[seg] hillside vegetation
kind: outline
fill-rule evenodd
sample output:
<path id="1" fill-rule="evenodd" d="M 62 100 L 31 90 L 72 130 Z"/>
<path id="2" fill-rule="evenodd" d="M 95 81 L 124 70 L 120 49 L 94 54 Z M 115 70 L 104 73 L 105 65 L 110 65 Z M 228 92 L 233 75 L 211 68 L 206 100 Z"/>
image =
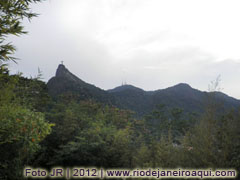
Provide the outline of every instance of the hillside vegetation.
<path id="1" fill-rule="evenodd" d="M 154 168 L 168 168 L 227 169 L 234 169 L 240 172 L 240 101 L 214 90 L 216 86 L 213 84 L 213 92 L 202 92 L 182 83 L 169 88 L 155 91 L 145 91 L 131 85 L 125 85 L 106 91 L 85 82 L 73 74 L 63 65 L 59 65 L 55 76 L 51 78 L 47 84 L 41 80 L 41 73 L 35 78 L 27 78 L 19 74 L 10 75 L 7 62 L 17 60 L 13 55 L 15 48 L 12 44 L 6 42 L 7 35 L 20 35 L 26 33 L 21 23 L 24 18 L 30 19 L 37 15 L 31 11 L 30 5 L 41 0 L 0 0 L 0 7 L 0 180 L 12 180 L 27 179 L 22 175 L 25 167 L 43 168 L 49 170 L 54 167 L 87 167 L 125 169 L 141 168 L 145 169 Z"/>
<path id="2" fill-rule="evenodd" d="M 121 168 L 154 168 L 158 167 L 165 168 L 210 168 L 214 169 L 231 168 L 239 170 L 240 164 L 240 117 L 237 108 L 238 100 L 234 99 L 222 94 L 201 92 L 193 89 L 184 83 L 167 89 L 154 92 L 147 92 L 129 85 L 116 88 L 108 91 L 104 91 L 92 85 L 87 84 L 71 74 L 55 77 L 49 81 L 48 85 L 37 79 L 29 79 L 16 75 L 9 75 L 7 69 L 2 67 L 0 78 L 0 112 L 1 128 L 0 133 L 1 163 L 0 178 L 5 179 L 21 179 L 24 166 L 29 166 L 50 168 L 58 166 L 69 167 L 77 166 L 86 167 Z M 144 112 L 144 117 L 133 112 L 134 108 L 142 107 L 139 103 L 152 96 L 156 96 L 160 99 L 154 98 L 157 106 L 148 108 L 149 113 Z M 227 108 L 219 102 L 222 97 L 226 99 L 226 103 L 232 103 L 230 107 L 234 109 Z M 208 93 L 206 104 L 197 104 L 203 100 L 199 96 L 203 98 Z M 191 108 L 194 104 L 201 109 L 194 113 Z M 161 97 L 171 103 L 162 104 Z M 134 105 L 129 99 L 135 100 L 138 104 Z M 124 109 L 118 106 L 119 101 L 122 107 L 125 105 Z M 127 111 L 127 105 L 132 108 Z M 190 93 L 191 100 L 187 100 Z M 52 89 L 55 85 L 56 92 Z M 182 90 L 178 94 L 177 90 Z M 71 80 L 72 76 L 76 78 Z"/>

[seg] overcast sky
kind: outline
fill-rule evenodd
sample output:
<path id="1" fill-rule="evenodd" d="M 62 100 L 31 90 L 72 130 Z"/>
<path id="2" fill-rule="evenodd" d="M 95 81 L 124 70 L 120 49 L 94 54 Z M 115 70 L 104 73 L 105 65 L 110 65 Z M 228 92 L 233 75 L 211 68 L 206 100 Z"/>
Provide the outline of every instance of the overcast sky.
<path id="1" fill-rule="evenodd" d="M 10 63 L 12 73 L 20 71 L 26 76 L 37 76 L 38 66 L 42 71 L 46 82 L 53 76 L 60 61 L 64 61 L 65 66 L 73 73 L 83 80 L 104 89 L 110 89 L 120 85 L 123 81 L 146 90 L 153 90 L 165 88 L 180 83 L 187 83 L 194 88 L 206 91 L 211 81 L 221 74 L 221 87 L 223 92 L 240 100 L 240 19 L 240 0 L 113 0 L 50 0 L 33 6 L 33 11 L 39 13 L 39 17 L 35 18 L 30 22 L 24 21 L 28 35 L 10 38 L 17 48 L 15 56 L 21 59 L 17 65 Z"/>

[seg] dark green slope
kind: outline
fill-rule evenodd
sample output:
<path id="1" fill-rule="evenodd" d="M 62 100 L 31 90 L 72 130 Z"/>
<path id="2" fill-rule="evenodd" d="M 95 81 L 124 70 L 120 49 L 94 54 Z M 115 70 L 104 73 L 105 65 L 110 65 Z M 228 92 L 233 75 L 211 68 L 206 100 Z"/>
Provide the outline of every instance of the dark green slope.
<path id="1" fill-rule="evenodd" d="M 151 91 L 145 91 L 136 87 L 128 85 L 121 86 L 116 88 L 108 91 L 116 98 L 116 104 L 122 108 L 130 109 L 136 111 L 140 116 L 151 112 L 157 105 L 162 104 L 170 108 L 179 108 L 183 109 L 187 112 L 199 112 L 203 111 L 203 103 L 206 93 L 197 90 L 192 88 L 186 84 L 178 84 L 178 85 L 161 90 Z"/>
<path id="2" fill-rule="evenodd" d="M 91 99 L 99 102 L 111 104 L 114 102 L 114 98 L 107 92 L 93 85 L 87 83 L 82 80 L 70 72 L 64 65 L 60 64 L 56 72 L 56 75 L 49 80 L 47 84 L 48 89 L 49 93 L 53 98 L 57 98 L 62 95 L 69 96 L 67 97 L 75 98 L 75 100 L 84 100 Z"/>
<path id="3" fill-rule="evenodd" d="M 153 93 L 152 97 L 153 105 L 157 104 L 159 103 L 168 105 L 170 107 L 177 107 L 183 109 L 187 112 L 202 112 L 204 108 L 204 101 L 205 103 L 207 93 L 206 92 L 202 92 L 198 90 L 194 89 L 187 84 L 181 83 L 176 85 L 162 90 L 158 90 Z"/>
<path id="4" fill-rule="evenodd" d="M 108 91 L 112 94 L 116 99 L 117 106 L 122 107 L 120 108 L 130 109 L 136 112 L 139 116 L 150 113 L 156 106 L 160 104 L 165 105 L 168 109 L 176 108 L 180 108 L 184 110 L 184 112 L 195 112 L 200 113 L 204 111 L 210 99 L 214 101 L 219 105 L 217 106 L 227 109 L 237 108 L 240 107 L 240 101 L 231 97 L 230 97 L 223 93 L 219 92 L 210 93 L 197 90 L 184 83 L 181 83 L 174 86 L 164 89 L 153 91 L 145 91 L 130 85 L 125 85 L 117 87 Z"/>
<path id="5" fill-rule="evenodd" d="M 142 116 L 147 114 L 151 112 L 157 105 L 162 104 L 169 108 L 180 108 L 187 112 L 203 112 L 209 100 L 213 97 L 218 104 L 228 109 L 240 107 L 240 101 L 220 92 L 210 93 L 200 91 L 191 87 L 187 84 L 181 83 L 171 87 L 164 89 L 153 91 L 145 91 L 139 88 L 135 87 L 131 85 L 126 85 L 120 86 L 110 90 L 106 91 L 85 82 L 80 79 L 67 70 L 64 65 L 59 65 L 55 77 L 51 78 L 47 84 L 49 90 L 49 94 L 53 97 L 57 97 L 60 95 L 70 95 L 80 100 L 93 99 L 97 101 L 102 103 L 111 104 L 123 109 L 128 109 L 136 112 L 136 116 Z"/>
<path id="6" fill-rule="evenodd" d="M 116 99 L 116 106 L 121 108 L 124 109 L 129 109 L 137 113 L 137 116 L 141 116 L 146 114 L 147 113 L 152 111 L 154 107 L 153 108 L 152 103 L 151 94 L 139 88 L 135 87 L 131 85 L 123 85 L 107 91 Z"/>

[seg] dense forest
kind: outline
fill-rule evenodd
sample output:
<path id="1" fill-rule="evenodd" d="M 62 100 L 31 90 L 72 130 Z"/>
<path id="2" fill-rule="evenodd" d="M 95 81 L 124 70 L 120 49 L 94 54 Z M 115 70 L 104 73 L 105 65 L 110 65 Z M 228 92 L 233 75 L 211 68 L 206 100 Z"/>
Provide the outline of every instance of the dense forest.
<path id="1" fill-rule="evenodd" d="M 130 169 L 137 168 L 190 168 L 235 169 L 240 172 L 240 113 L 237 101 L 233 100 L 225 106 L 223 102 L 219 103 L 219 96 L 227 98 L 218 92 L 203 93 L 206 104 L 202 102 L 199 111 L 194 111 L 198 108 L 197 104 L 191 105 L 192 101 L 184 102 L 176 96 L 166 93 L 157 98 L 165 100 L 156 102 L 143 113 L 138 113 L 145 107 L 133 106 L 140 97 L 141 90 L 133 91 L 129 94 L 119 94 L 119 89 L 106 92 L 88 85 L 81 81 L 76 85 L 72 83 L 68 84 L 67 76 L 63 75 L 58 70 L 55 81 L 62 82 L 65 86 L 60 88 L 51 79 L 48 83 L 41 81 L 41 72 L 34 78 L 26 78 L 20 74 L 10 75 L 7 62 L 15 59 L 9 56 L 14 52 L 14 47 L 9 44 L 3 44 L 7 34 L 21 34 L 23 30 L 19 23 L 20 19 L 24 17 L 31 18 L 36 15 L 29 12 L 28 4 L 36 1 L 26 0 L 19 1 L 0 1 L 1 24 L 0 35 L 1 39 L 0 62 L 0 179 L 24 179 L 23 170 L 25 166 L 49 168 L 54 167 L 77 167 L 126 168 Z M 146 96 L 141 96 L 143 104 L 146 100 Z M 133 101 L 129 102 L 134 95 L 138 96 Z M 212 84 L 214 90 L 217 83 Z M 192 109 L 187 106 L 189 102 Z M 180 106 L 172 106 L 176 103 Z M 175 90 L 170 92 L 176 94 Z M 73 79 L 78 77 L 70 76 Z M 173 102 L 169 104 L 164 102 Z"/>
<path id="2" fill-rule="evenodd" d="M 141 118 L 135 118 L 133 111 L 122 110 L 114 106 L 94 101 L 90 99 L 86 100 L 76 101 L 76 97 L 71 98 L 71 94 L 62 95 L 57 98 L 52 98 L 48 93 L 47 84 L 37 79 L 29 79 L 25 78 L 20 75 L 9 75 L 7 69 L 1 65 L 1 93 L 0 97 L 1 137 L 1 175 L 2 179 L 21 179 L 24 166 L 43 167 L 48 168 L 57 166 L 70 167 L 74 166 L 89 167 L 120 168 L 131 168 L 138 167 L 147 168 L 151 167 L 174 168 L 180 167 L 185 168 L 239 168 L 240 141 L 239 140 L 240 133 L 239 128 L 240 126 L 239 111 L 229 111 L 218 113 L 218 105 L 212 100 L 206 108 L 205 112 L 199 115 L 193 114 L 183 115 L 183 110 L 176 108 L 170 109 L 163 105 L 159 105 L 149 114 Z"/>

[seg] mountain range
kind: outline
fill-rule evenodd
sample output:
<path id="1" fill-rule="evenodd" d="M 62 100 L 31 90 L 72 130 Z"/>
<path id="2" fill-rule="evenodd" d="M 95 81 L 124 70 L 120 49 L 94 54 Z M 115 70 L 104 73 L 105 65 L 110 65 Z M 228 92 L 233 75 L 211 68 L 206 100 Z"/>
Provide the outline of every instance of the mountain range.
<path id="1" fill-rule="evenodd" d="M 188 85 L 189 84 L 181 83 L 176 85 L 165 89 L 161 89 L 153 91 L 144 91 L 143 89 L 130 85 L 125 85 L 119 86 L 113 89 L 108 90 L 104 90 L 86 82 L 85 82 L 73 74 L 62 64 L 57 67 L 56 75 L 49 80 L 47 84 L 48 90 L 50 95 L 54 98 L 64 95 L 77 100 L 87 100 L 91 99 L 95 101 L 116 106 L 122 109 L 127 109 L 135 112 L 136 116 L 140 117 L 149 113 L 158 105 L 161 104 L 168 108 L 179 108 L 187 112 L 203 112 L 209 102 L 210 97 L 214 97 L 214 101 L 221 106 L 227 109 L 235 109 L 240 107 L 240 100 L 236 99 L 225 94 L 221 92 L 206 92 L 195 89 Z"/>

